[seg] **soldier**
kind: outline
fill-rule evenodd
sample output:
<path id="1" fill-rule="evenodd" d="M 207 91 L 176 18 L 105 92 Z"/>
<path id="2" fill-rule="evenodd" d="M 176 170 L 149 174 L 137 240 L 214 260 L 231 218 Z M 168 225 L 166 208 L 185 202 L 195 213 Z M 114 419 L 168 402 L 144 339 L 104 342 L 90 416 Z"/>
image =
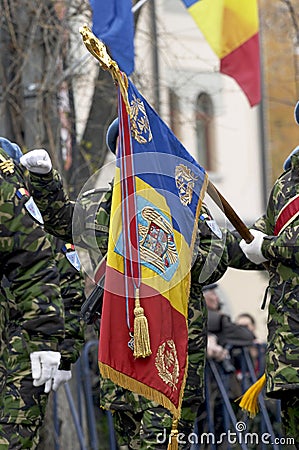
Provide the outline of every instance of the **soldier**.
<path id="1" fill-rule="evenodd" d="M 80 262 L 72 244 L 65 243 L 50 235 L 46 235 L 51 245 L 59 275 L 59 280 L 60 290 L 63 302 L 65 315 L 65 338 L 58 345 L 58 350 L 61 355 L 59 367 L 54 376 L 50 388 L 56 392 L 60 385 L 71 379 L 71 364 L 77 360 L 84 342 L 84 323 L 80 318 L 80 312 L 81 306 L 85 298 L 83 277 L 80 268 Z M 3 311 L 10 312 L 10 321 L 7 316 L 8 330 L 8 335 L 10 335 L 10 330 L 15 328 L 15 323 L 14 318 L 16 307 L 16 303 L 9 288 L 9 284 L 6 279 L 5 291 L 4 295 L 7 299 L 3 305 Z M 0 136 L 0 145 L 5 151 L 15 162 L 19 162 L 22 153 L 19 147 L 15 144 Z M 16 371 L 13 372 L 20 378 L 20 374 Z M 7 347 L 10 348 L 11 344 L 10 342 Z M 19 166 L 18 171 L 22 170 Z M 4 310 L 4 305 L 7 306 Z M 6 329 L 2 326 L 1 329 Z M 15 363 L 12 360 L 11 364 Z"/>
<path id="2" fill-rule="evenodd" d="M 204 381 L 204 372 L 206 352 L 206 329 L 207 315 L 202 293 L 202 285 L 211 283 L 219 279 L 227 268 L 229 256 L 224 244 L 225 240 L 225 235 L 212 219 L 205 205 L 203 205 L 199 219 L 199 226 L 197 238 L 195 245 L 193 265 L 191 273 L 191 285 L 188 323 L 189 331 L 188 354 L 188 376 L 184 396 L 181 420 L 179 424 L 179 432 L 184 433 L 186 442 L 183 448 L 190 448 L 190 442 L 187 437 L 192 433 L 198 406 L 203 401 Z M 167 448 L 168 439 L 162 431 L 170 432 L 172 419 L 171 414 L 159 405 L 131 392 L 114 385 L 110 380 L 104 378 L 101 382 L 101 406 L 114 411 L 113 415 L 119 446 L 126 445 L 130 448 Z M 83 229 L 82 225 L 89 214 L 82 210 L 83 204 L 76 205 L 79 211 L 82 207 L 81 214 L 77 214 L 75 224 L 72 229 L 72 221 L 74 206 L 63 190 L 62 183 L 58 173 L 53 169 L 49 156 L 45 150 L 33 150 L 22 157 L 21 163 L 29 169 L 33 195 L 43 214 L 46 230 L 66 239 L 74 238 L 77 242 L 86 245 L 88 240 L 81 233 Z M 94 230 L 96 236 L 98 255 L 104 256 L 107 251 L 109 225 L 112 191 L 108 190 L 102 199 L 100 205 L 96 207 Z M 107 134 L 107 145 L 115 153 L 118 128 L 115 121 L 110 127 Z M 246 258 L 239 249 L 238 244 L 233 244 L 238 252 L 231 252 L 242 259 L 242 267 L 246 269 Z M 241 265 L 240 261 L 234 261 L 230 258 L 230 264 Z M 88 196 L 84 196 L 85 207 L 88 207 Z M 203 267 L 206 272 L 207 276 L 203 277 Z M 158 447 L 157 436 L 161 435 Z M 95 249 L 91 247 L 91 252 L 95 253 Z"/>
<path id="3" fill-rule="evenodd" d="M 84 344 L 84 335 L 85 325 L 80 316 L 81 306 L 85 299 L 85 288 L 80 261 L 73 245 L 63 241 L 47 233 L 47 237 L 51 244 L 56 263 L 60 277 L 60 288 L 63 301 L 65 316 L 65 337 L 63 341 L 59 346 L 59 350 L 61 354 L 61 361 L 59 367 L 59 371 L 55 376 L 55 382 L 52 386 L 52 390 L 56 391 L 60 384 L 70 380 L 71 376 L 70 368 L 72 363 L 76 362 L 80 355 L 80 352 Z M 0 145 L 5 151 L 15 162 L 19 164 L 22 153 L 18 145 L 1 136 L 0 138 Z M 24 173 L 24 179 L 28 184 L 28 174 Z M 44 220 L 39 216 L 40 223 Z M 24 167 L 20 165 L 19 170 Z"/>
<path id="4" fill-rule="evenodd" d="M 281 399 L 282 422 L 287 436 L 292 437 L 299 441 L 298 423 L 299 415 L 299 355 L 298 350 L 299 340 L 298 336 L 299 324 L 298 309 L 297 305 L 299 296 L 298 283 L 299 279 L 298 256 L 298 227 L 299 223 L 296 209 L 291 209 L 298 194 L 299 154 L 294 154 L 291 159 L 291 166 L 276 182 L 270 194 L 266 215 L 260 218 L 255 224 L 255 228 L 251 230 L 255 237 L 250 245 L 241 240 L 240 245 L 246 256 L 253 261 L 269 261 L 269 268 L 270 278 L 269 282 L 270 300 L 268 314 L 268 332 L 266 362 L 267 397 Z M 284 222 L 286 215 L 289 221 Z"/>
<path id="5" fill-rule="evenodd" d="M 65 337 L 58 347 L 61 354 L 61 361 L 57 372 L 53 381 L 52 390 L 57 391 L 60 385 L 70 380 L 72 375 L 70 366 L 78 360 L 82 348 L 85 342 L 84 333 L 85 329 L 85 325 L 80 316 L 81 307 L 86 298 L 84 292 L 85 286 L 79 259 L 73 245 L 65 242 L 49 234 L 46 234 L 52 246 L 59 275 L 59 280 L 61 295 L 63 302 L 65 317 Z"/>
<path id="6" fill-rule="evenodd" d="M 266 214 L 256 221 L 254 227 L 251 231 L 255 238 L 249 245 L 242 241 L 240 243 L 241 248 L 250 261 L 257 263 L 268 261 L 270 278 L 268 288 L 271 294 L 268 313 L 268 332 L 266 362 L 266 392 L 268 397 L 281 399 L 282 422 L 286 436 L 294 438 L 298 449 L 299 435 L 299 317 L 298 311 L 299 289 L 299 240 L 298 236 L 299 224 L 299 205 L 298 201 L 299 187 L 299 148 L 297 147 L 285 161 L 283 174 L 276 180 L 269 197 Z M 295 108 L 295 119 L 299 124 L 299 102 Z"/>
<path id="7" fill-rule="evenodd" d="M 0 147 L 0 175 L 1 189 L 0 212 L 0 228 L 1 232 L 0 247 L 1 291 L 1 358 L 0 363 L 1 369 L 0 448 L 7 449 L 35 448 L 38 441 L 38 430 L 43 418 L 48 393 L 51 388 L 61 357 L 58 347 L 64 336 L 64 314 L 59 285 L 59 274 L 52 253 L 51 246 L 42 228 L 35 220 L 38 214 L 33 202 L 25 186 L 22 172 L 12 160 L 8 158 L 7 153 Z"/>

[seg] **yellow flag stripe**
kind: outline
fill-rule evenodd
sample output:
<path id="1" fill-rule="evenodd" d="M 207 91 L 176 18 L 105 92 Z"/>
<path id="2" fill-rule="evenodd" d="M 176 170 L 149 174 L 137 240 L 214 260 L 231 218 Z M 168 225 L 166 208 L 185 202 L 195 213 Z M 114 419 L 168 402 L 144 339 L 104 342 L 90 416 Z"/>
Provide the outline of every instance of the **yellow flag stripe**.
<path id="1" fill-rule="evenodd" d="M 170 301 L 172 306 L 186 317 L 190 284 L 190 272 L 191 258 L 190 249 L 183 236 L 178 231 L 173 230 L 176 247 L 179 259 L 179 265 L 170 281 L 167 280 L 150 268 L 142 264 L 141 267 L 141 281 L 159 292 Z M 123 256 L 115 252 L 115 248 L 121 233 L 121 197 L 119 179 L 119 169 L 116 169 L 113 194 L 111 214 L 112 219 L 110 226 L 108 250 L 107 263 L 109 266 L 122 273 L 124 269 Z M 158 193 L 149 185 L 142 180 L 136 177 L 136 187 L 138 195 L 144 197 L 162 211 L 171 221 L 169 208 L 163 196 Z"/>
<path id="2" fill-rule="evenodd" d="M 227 55 L 243 44 L 258 32 L 259 25 L 258 16 L 258 9 L 257 0 L 200 0 L 188 8 L 188 10 L 210 45 L 220 59 Z"/>

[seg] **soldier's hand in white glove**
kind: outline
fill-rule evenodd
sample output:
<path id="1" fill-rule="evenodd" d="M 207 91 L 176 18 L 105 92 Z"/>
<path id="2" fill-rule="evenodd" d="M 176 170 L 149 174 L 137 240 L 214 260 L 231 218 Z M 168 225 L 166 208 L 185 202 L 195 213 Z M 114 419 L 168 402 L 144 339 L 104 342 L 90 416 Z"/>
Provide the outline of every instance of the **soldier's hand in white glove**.
<path id="1" fill-rule="evenodd" d="M 44 392 L 49 393 L 51 389 L 52 385 L 52 381 L 58 369 L 60 363 L 61 357 L 59 352 L 44 350 L 46 351 L 38 351 L 30 353 L 31 367 L 33 381 L 33 385 L 37 387 L 45 384 Z"/>
<path id="2" fill-rule="evenodd" d="M 50 172 L 52 168 L 52 163 L 49 155 L 46 150 L 42 149 L 35 149 L 23 155 L 20 159 L 20 163 L 25 167 L 31 172 L 39 174 L 46 174 Z"/>
<path id="3" fill-rule="evenodd" d="M 252 234 L 254 238 L 250 243 L 246 243 L 244 239 L 240 241 L 239 245 L 241 249 L 247 258 L 251 261 L 256 264 L 260 264 L 266 261 L 267 260 L 262 253 L 262 250 L 261 250 L 263 242 L 264 236 L 268 236 L 262 232 L 258 230 L 252 229 L 250 229 L 250 233 Z"/>
<path id="4" fill-rule="evenodd" d="M 57 371 L 54 376 L 52 382 L 52 389 L 53 391 L 57 391 L 61 385 L 65 384 L 67 382 L 72 378 L 72 374 L 70 370 L 57 370 Z"/>

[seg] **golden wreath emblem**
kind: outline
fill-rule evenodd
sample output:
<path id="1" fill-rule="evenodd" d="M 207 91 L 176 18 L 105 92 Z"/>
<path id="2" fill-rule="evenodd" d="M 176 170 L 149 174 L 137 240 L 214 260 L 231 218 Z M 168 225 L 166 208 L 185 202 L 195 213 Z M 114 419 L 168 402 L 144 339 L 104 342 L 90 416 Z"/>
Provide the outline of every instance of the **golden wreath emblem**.
<path id="1" fill-rule="evenodd" d="M 194 174 L 189 168 L 182 164 L 179 164 L 175 170 L 175 180 L 179 195 L 180 200 L 183 205 L 186 206 L 191 203 L 192 199 L 195 182 L 198 178 Z"/>
<path id="2" fill-rule="evenodd" d="M 179 365 L 176 348 L 175 344 L 173 340 L 168 340 L 161 344 L 158 349 L 155 360 L 155 365 L 158 371 L 158 374 L 163 381 L 168 385 L 171 386 L 172 390 L 176 390 L 179 378 Z"/>
<path id="3" fill-rule="evenodd" d="M 131 132 L 132 136 L 139 144 L 144 144 L 152 140 L 152 134 L 149 122 L 144 104 L 141 99 L 133 95 L 130 105 L 131 109 Z"/>

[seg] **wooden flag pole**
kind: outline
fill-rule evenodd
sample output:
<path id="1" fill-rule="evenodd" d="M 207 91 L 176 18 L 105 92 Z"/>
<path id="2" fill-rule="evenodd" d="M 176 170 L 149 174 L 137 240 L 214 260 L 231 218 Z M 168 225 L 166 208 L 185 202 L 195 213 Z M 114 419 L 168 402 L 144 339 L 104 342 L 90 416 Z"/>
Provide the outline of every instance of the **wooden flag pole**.
<path id="1" fill-rule="evenodd" d="M 224 212 L 226 216 L 245 241 L 246 243 L 250 243 L 253 239 L 252 235 L 247 227 L 227 201 L 213 184 L 211 181 L 208 181 L 207 192 L 213 200 Z"/>

